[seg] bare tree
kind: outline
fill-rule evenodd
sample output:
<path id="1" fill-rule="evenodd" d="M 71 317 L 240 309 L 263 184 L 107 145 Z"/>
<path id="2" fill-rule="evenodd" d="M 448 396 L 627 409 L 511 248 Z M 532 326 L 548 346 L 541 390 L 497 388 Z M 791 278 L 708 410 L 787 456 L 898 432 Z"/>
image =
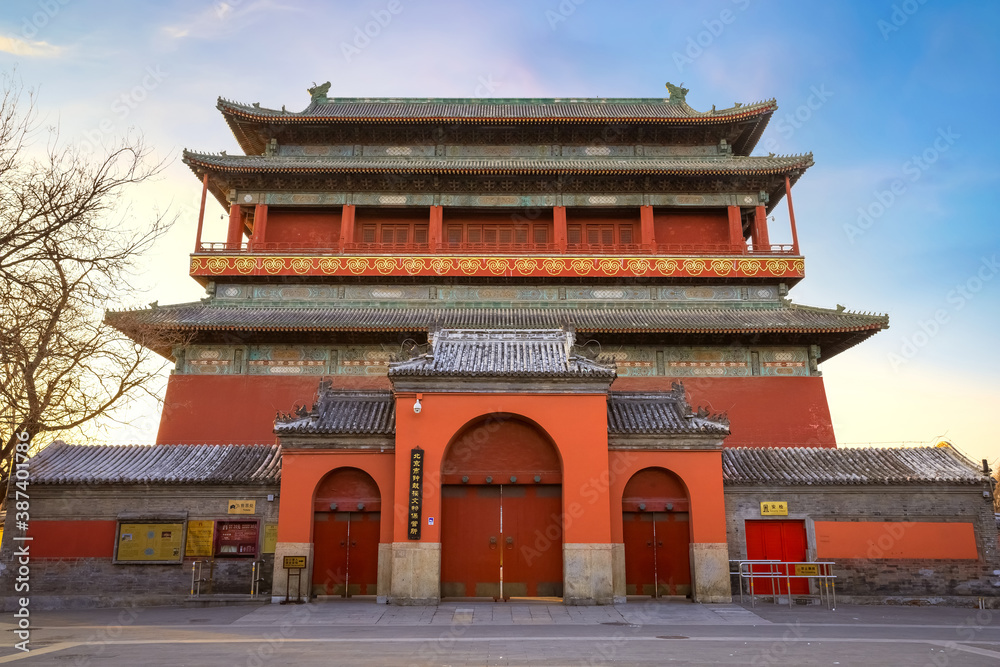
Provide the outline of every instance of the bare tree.
<path id="1" fill-rule="evenodd" d="M 54 436 L 103 418 L 112 419 L 129 400 L 144 392 L 163 364 L 154 360 L 150 348 L 169 349 L 169 341 L 157 340 L 154 332 L 131 331 L 129 338 L 103 321 L 103 310 L 134 300 L 137 291 L 129 284 L 141 256 L 168 228 L 171 221 L 160 215 L 138 225 L 122 199 L 128 187 L 148 180 L 163 168 L 140 138 L 128 138 L 96 157 L 59 145 L 57 132 L 40 133 L 36 125 L 33 97 L 11 78 L 5 76 L 0 104 L 0 355 L 0 479 L 6 479 L 18 433 L 27 432 L 36 447 L 46 444 L 35 436 Z M 45 136 L 44 149 L 32 156 L 37 136 Z"/>

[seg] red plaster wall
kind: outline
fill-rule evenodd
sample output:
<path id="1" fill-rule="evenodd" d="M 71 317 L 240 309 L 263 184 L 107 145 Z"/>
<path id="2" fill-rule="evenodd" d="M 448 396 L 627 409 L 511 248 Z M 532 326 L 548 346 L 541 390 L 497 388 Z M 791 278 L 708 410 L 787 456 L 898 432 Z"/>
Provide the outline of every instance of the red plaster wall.
<path id="1" fill-rule="evenodd" d="M 425 473 L 423 489 L 423 517 L 440 517 L 441 507 L 440 482 L 443 459 L 449 443 L 471 423 L 490 413 L 509 413 L 536 425 L 554 444 L 561 460 L 564 522 L 563 531 L 565 543 L 610 543 L 611 529 L 609 517 L 606 402 L 604 394 L 538 395 L 522 394 L 424 394 L 422 400 L 422 412 L 418 415 L 413 412 L 414 394 L 397 394 L 397 444 L 400 455 L 395 460 L 396 497 L 405 497 L 409 488 L 409 450 L 416 443 L 424 449 Z M 407 518 L 405 513 L 395 518 L 394 541 L 407 541 Z M 425 524 L 421 534 L 421 542 L 440 542 L 440 523 L 432 526 Z M 594 506 L 598 510 L 587 514 L 586 507 Z M 719 478 L 721 504 L 721 463 Z"/>
<path id="2" fill-rule="evenodd" d="M 169 379 L 156 443 L 179 444 L 274 443 L 273 421 L 277 411 L 290 411 L 296 404 L 311 406 L 320 380 L 319 376 L 213 376 L 173 375 Z M 694 407 L 705 406 L 716 412 L 729 412 L 732 434 L 726 441 L 726 446 L 836 446 L 832 422 L 821 377 L 784 378 L 750 377 L 746 378 L 682 378 L 688 398 Z M 625 378 L 616 381 L 611 389 L 621 391 L 669 391 L 673 378 Z M 390 389 L 387 377 L 332 376 L 334 386 L 347 389 Z"/>
<path id="3" fill-rule="evenodd" d="M 112 558 L 115 546 L 117 522 L 112 520 L 31 520 L 28 535 L 34 539 L 30 543 L 30 554 L 32 558 Z"/>
<path id="4" fill-rule="evenodd" d="M 254 444 L 275 442 L 273 424 L 277 411 L 287 412 L 297 404 L 311 407 L 320 381 L 319 376 L 260 376 L 248 375 L 216 376 L 172 375 L 168 381 L 163 410 L 156 442 L 160 444 Z M 334 386 L 349 389 L 389 389 L 387 377 L 333 376 Z"/>
<path id="5" fill-rule="evenodd" d="M 691 543 L 726 543 L 725 509 L 722 478 L 721 452 L 692 450 L 651 451 L 616 450 L 608 452 L 608 472 L 600 481 L 602 486 L 609 490 L 611 507 L 611 542 L 619 543 L 623 542 L 623 499 L 626 484 L 638 472 L 648 468 L 662 468 L 675 474 L 682 483 L 690 504 Z M 581 494 L 584 499 L 593 495 L 591 490 Z"/>
<path id="6" fill-rule="evenodd" d="M 305 244 L 335 247 L 339 242 L 341 219 L 341 213 L 339 206 L 335 211 L 318 209 L 280 208 L 271 206 L 268 211 L 264 242 Z"/>
<path id="7" fill-rule="evenodd" d="M 706 406 L 713 412 L 728 412 L 732 434 L 725 440 L 726 447 L 779 446 L 807 446 L 836 447 L 836 441 L 822 377 L 669 378 L 635 378 L 626 377 L 615 380 L 611 390 L 626 391 L 668 391 L 673 380 L 683 382 L 688 399 L 693 407 Z"/>
<path id="8" fill-rule="evenodd" d="M 965 522 L 862 522 L 836 521 L 828 522 L 816 521 L 815 526 L 817 559 L 975 559 L 979 557 L 973 524 Z"/>
<path id="9" fill-rule="evenodd" d="M 654 208 L 654 236 L 656 244 L 729 244 L 729 228 L 728 213 L 726 209 L 666 209 Z"/>

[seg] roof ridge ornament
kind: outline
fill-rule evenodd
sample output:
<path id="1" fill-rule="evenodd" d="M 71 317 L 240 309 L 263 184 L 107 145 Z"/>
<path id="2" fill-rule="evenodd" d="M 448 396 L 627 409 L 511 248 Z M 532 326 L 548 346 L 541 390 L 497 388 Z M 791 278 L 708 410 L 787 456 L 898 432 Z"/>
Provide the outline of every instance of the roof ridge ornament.
<path id="1" fill-rule="evenodd" d="M 329 81 L 319 85 L 313 82 L 313 87 L 307 89 L 311 96 L 311 102 L 317 104 L 325 104 L 329 102 L 327 95 L 331 87 L 331 82 Z"/>
<path id="2" fill-rule="evenodd" d="M 678 86 L 674 85 L 667 81 L 666 86 L 669 92 L 669 97 L 668 104 L 675 105 L 686 105 L 686 95 L 689 91 L 689 89 L 683 87 L 683 82 Z"/>

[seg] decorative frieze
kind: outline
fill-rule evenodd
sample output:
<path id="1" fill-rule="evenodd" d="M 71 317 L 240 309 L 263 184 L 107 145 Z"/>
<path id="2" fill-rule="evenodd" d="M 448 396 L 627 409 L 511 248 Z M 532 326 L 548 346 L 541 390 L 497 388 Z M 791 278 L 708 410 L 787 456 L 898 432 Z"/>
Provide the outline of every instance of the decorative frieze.
<path id="1" fill-rule="evenodd" d="M 580 341 L 585 354 L 596 356 L 597 362 L 616 365 L 618 377 L 744 377 L 755 375 L 778 377 L 800 377 L 810 375 L 807 347 L 759 347 L 706 346 L 702 347 L 662 346 L 620 346 L 602 349 L 598 341 Z M 189 346 L 180 357 L 177 373 L 196 375 L 225 375 L 238 374 L 261 375 L 330 375 L 375 376 L 385 375 L 391 362 L 405 357 L 402 351 L 377 345 L 345 345 L 335 346 L 307 345 L 209 346 Z"/>
<path id="2" fill-rule="evenodd" d="M 768 257 L 738 258 L 727 257 L 543 256 L 444 256 L 424 255 L 402 256 L 260 256 L 245 254 L 224 255 L 211 253 L 191 256 L 190 275 L 197 277 L 234 276 L 430 276 L 453 277 L 639 277 L 658 278 L 671 277 L 799 279 L 804 276 L 804 260 L 800 258 Z"/>

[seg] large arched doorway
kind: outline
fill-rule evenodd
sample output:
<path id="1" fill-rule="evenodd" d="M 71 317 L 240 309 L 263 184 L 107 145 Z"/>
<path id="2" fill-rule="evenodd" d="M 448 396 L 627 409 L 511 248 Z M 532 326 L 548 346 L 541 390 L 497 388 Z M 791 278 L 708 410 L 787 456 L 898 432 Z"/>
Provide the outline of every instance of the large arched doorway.
<path id="1" fill-rule="evenodd" d="M 441 597 L 492 597 L 497 600 L 518 597 L 562 597 L 562 532 L 561 465 L 558 453 L 546 434 L 532 423 L 507 414 L 493 414 L 471 423 L 461 430 L 450 443 L 442 464 L 442 552 Z"/>
<path id="2" fill-rule="evenodd" d="M 634 474 L 625 486 L 622 499 L 626 573 L 626 593 L 630 595 L 645 595 L 660 597 L 666 595 L 691 595 L 689 499 L 683 483 L 676 474 L 661 468 L 647 468 Z"/>
<path id="3" fill-rule="evenodd" d="M 338 595 L 344 597 L 359 595 L 375 595 L 378 566 L 378 549 L 380 530 L 381 496 L 377 485 L 370 475 L 358 468 L 339 468 L 326 475 L 319 483 L 314 499 L 314 563 L 311 593 L 315 595 Z"/>

